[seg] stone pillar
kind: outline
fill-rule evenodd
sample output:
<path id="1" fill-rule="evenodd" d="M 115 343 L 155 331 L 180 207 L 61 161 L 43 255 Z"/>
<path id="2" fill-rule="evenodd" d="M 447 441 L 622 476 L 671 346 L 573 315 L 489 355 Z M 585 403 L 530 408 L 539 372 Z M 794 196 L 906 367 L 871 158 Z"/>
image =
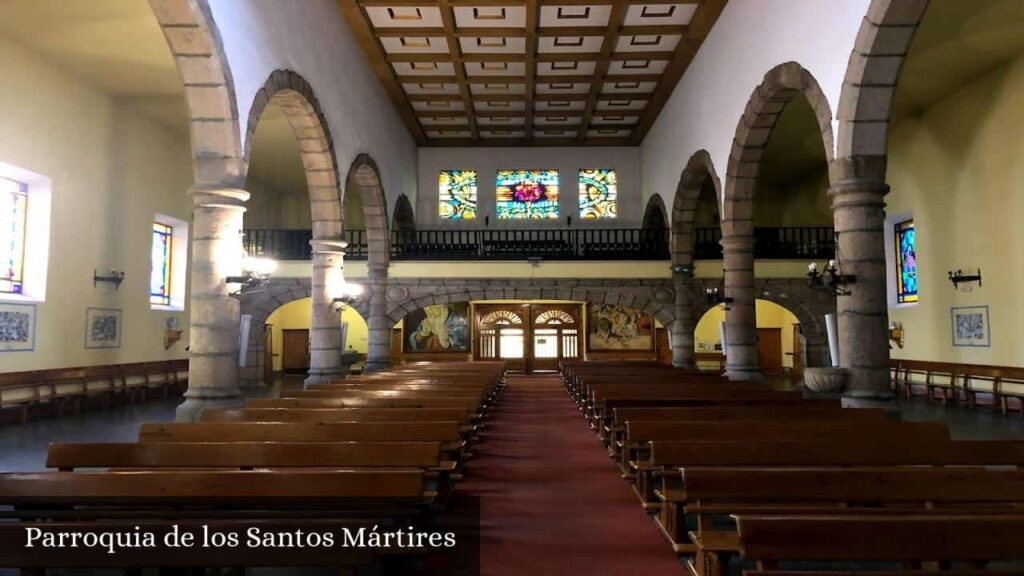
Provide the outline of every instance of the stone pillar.
<path id="1" fill-rule="evenodd" d="M 250 195 L 247 191 L 235 188 L 196 185 L 190 192 L 193 200 L 191 283 L 190 291 L 189 380 L 184 402 L 175 410 L 178 421 L 193 421 L 199 418 L 204 408 L 211 406 L 226 406 L 240 404 L 242 399 L 238 384 L 238 369 L 240 306 L 238 300 L 231 296 L 229 286 L 225 281 L 227 276 L 241 276 L 243 252 L 242 234 L 245 203 Z"/>
<path id="2" fill-rule="evenodd" d="M 695 324 L 691 286 L 693 275 L 691 266 L 673 272 L 673 280 L 675 296 L 674 305 L 675 320 L 672 326 L 671 341 L 673 366 L 691 369 L 696 369 L 694 343 Z"/>
<path id="3" fill-rule="evenodd" d="M 382 370 L 391 366 L 391 337 L 393 325 L 387 315 L 387 269 L 386 265 L 371 265 L 369 271 L 371 281 L 368 286 L 369 291 L 368 348 L 367 360 L 364 366 L 364 372 L 370 372 Z"/>
<path id="4" fill-rule="evenodd" d="M 758 367 L 756 322 L 756 302 L 754 268 L 754 236 L 733 234 L 722 238 L 721 242 L 724 252 L 724 288 L 725 296 L 732 298 L 733 302 L 727 304 L 726 321 L 726 375 L 733 380 L 743 380 L 762 381 L 763 376 Z"/>
<path id="5" fill-rule="evenodd" d="M 855 275 L 855 282 L 847 287 L 851 293 L 837 297 L 837 316 L 840 365 L 850 372 L 845 396 L 851 398 L 888 401 L 894 399 L 889 384 L 888 304 L 887 297 L 884 229 L 885 225 L 884 197 L 890 188 L 880 179 L 840 179 L 830 188 L 837 240 L 837 258 L 843 274 Z"/>
<path id="6" fill-rule="evenodd" d="M 341 378 L 348 375 L 342 366 L 342 337 L 339 313 L 332 302 L 337 290 L 344 282 L 343 264 L 344 250 L 347 246 L 346 242 L 339 238 L 317 238 L 310 241 L 312 248 L 311 312 L 310 349 L 310 368 L 304 384 L 318 384 Z"/>

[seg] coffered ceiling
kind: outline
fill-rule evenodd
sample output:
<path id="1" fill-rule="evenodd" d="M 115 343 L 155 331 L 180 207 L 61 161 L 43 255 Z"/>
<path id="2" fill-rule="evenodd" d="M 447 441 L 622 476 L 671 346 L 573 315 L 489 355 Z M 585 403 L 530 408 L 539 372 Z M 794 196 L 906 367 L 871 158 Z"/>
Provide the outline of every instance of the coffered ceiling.
<path id="1" fill-rule="evenodd" d="M 375 71 L 418 144 L 434 146 L 499 145 L 629 145 L 641 142 L 728 0 L 339 0 L 340 6 Z"/>

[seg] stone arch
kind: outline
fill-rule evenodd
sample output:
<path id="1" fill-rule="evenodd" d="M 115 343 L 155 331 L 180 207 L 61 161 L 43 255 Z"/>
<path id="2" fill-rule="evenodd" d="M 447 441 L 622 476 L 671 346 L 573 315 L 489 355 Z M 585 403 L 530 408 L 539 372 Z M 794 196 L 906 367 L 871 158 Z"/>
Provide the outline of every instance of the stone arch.
<path id="1" fill-rule="evenodd" d="M 797 62 L 788 62 L 771 69 L 753 93 L 737 126 L 727 169 L 722 206 L 723 236 L 738 235 L 748 236 L 753 234 L 753 205 L 760 168 L 761 157 L 778 119 L 787 104 L 795 97 L 802 95 L 806 98 L 814 112 L 819 126 L 826 159 L 830 164 L 834 158 L 833 115 L 826 96 L 813 76 Z"/>
<path id="2" fill-rule="evenodd" d="M 244 188 L 246 165 L 244 158 L 233 79 L 219 33 L 206 0 L 149 0 L 149 4 L 166 38 L 185 88 L 185 98 L 188 105 L 194 176 L 196 188 Z"/>
<path id="3" fill-rule="evenodd" d="M 872 178 L 880 182 L 885 180 L 888 129 L 896 86 L 914 35 L 928 7 L 930 0 L 872 0 L 855 41 L 846 72 L 840 96 L 837 115 L 839 121 L 837 151 L 838 174 L 833 174 L 833 180 L 856 178 Z"/>
<path id="4" fill-rule="evenodd" d="M 362 201 L 367 241 L 368 264 L 371 275 L 386 276 L 390 255 L 390 239 L 386 198 L 382 185 L 378 166 L 371 156 L 362 152 L 354 160 L 349 170 L 345 185 L 345 194 L 358 193 Z"/>
<path id="5" fill-rule="evenodd" d="M 261 117 L 269 104 L 274 103 L 284 112 L 297 142 L 305 171 L 310 201 L 313 239 L 341 238 L 342 230 L 342 212 L 338 172 L 331 135 L 323 112 L 310 84 L 300 75 L 290 70 L 278 70 L 272 73 L 264 85 L 256 94 L 248 119 L 245 152 L 246 166 L 251 156 L 254 136 Z"/>
<path id="6" fill-rule="evenodd" d="M 391 228 L 392 231 L 401 232 L 412 232 L 416 230 L 415 215 L 411 202 L 405 194 L 401 194 L 398 198 L 395 205 Z"/>
<path id="7" fill-rule="evenodd" d="M 703 149 L 693 153 L 682 172 L 673 202 L 671 226 L 671 252 L 673 266 L 693 266 L 693 224 L 697 203 L 704 185 L 709 178 L 715 190 L 716 198 L 721 205 L 722 192 L 721 183 L 709 153 Z"/>
<path id="8" fill-rule="evenodd" d="M 664 201 L 659 194 L 654 194 L 649 200 L 645 209 L 642 224 L 643 230 L 663 230 L 668 228 L 668 224 L 667 213 Z"/>
<path id="9" fill-rule="evenodd" d="M 756 298 L 778 304 L 792 313 L 800 322 L 807 345 L 807 356 L 804 366 L 829 366 L 829 354 L 826 329 L 824 319 L 825 314 L 835 313 L 836 307 L 835 297 L 825 292 L 812 289 L 801 279 L 769 279 L 760 281 Z M 693 304 L 694 330 L 699 320 L 714 306 L 702 297 L 694 297 Z M 695 284 L 694 291 L 702 292 L 708 288 L 718 287 L 718 281 L 714 279 L 703 279 Z"/>
<path id="10" fill-rule="evenodd" d="M 240 299 L 241 315 L 251 315 L 250 333 L 247 343 L 246 366 L 239 368 L 239 378 L 243 385 L 252 386 L 262 381 L 264 370 L 264 333 L 267 320 L 274 311 L 284 305 L 297 300 L 312 297 L 311 278 L 284 278 L 282 279 L 271 279 L 265 289 L 242 295 Z M 361 298 L 351 305 L 364 319 L 368 318 L 368 303 L 365 298 Z"/>

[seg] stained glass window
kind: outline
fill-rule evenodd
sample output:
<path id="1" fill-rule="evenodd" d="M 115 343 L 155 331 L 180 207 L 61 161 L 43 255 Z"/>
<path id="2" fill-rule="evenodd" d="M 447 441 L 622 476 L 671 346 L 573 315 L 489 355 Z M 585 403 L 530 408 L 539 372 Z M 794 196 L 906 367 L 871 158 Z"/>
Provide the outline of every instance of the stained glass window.
<path id="1" fill-rule="evenodd" d="M 0 177 L 0 293 L 9 293 L 22 294 L 27 221 L 28 188 L 26 184 Z"/>
<path id="2" fill-rule="evenodd" d="M 909 220 L 895 224 L 894 230 L 896 258 L 897 302 L 902 303 L 918 302 L 918 274 L 916 258 L 916 238 L 914 220 Z"/>
<path id="3" fill-rule="evenodd" d="M 579 185 L 579 208 L 581 217 L 587 219 L 617 218 L 617 178 L 616 171 L 612 169 L 586 169 L 579 171 L 578 181 Z"/>
<path id="4" fill-rule="evenodd" d="M 439 202 L 439 216 L 443 219 L 474 219 L 477 211 L 477 173 L 473 170 L 442 170 L 439 174 L 438 180 Z"/>
<path id="5" fill-rule="evenodd" d="M 559 215 L 559 175 L 557 170 L 498 170 L 496 178 L 496 209 L 498 219 L 556 219 Z"/>
<path id="6" fill-rule="evenodd" d="M 170 305 L 171 295 L 170 285 L 171 281 L 171 251 L 173 235 L 173 227 L 158 222 L 153 222 L 150 286 L 150 304 L 166 306 Z"/>

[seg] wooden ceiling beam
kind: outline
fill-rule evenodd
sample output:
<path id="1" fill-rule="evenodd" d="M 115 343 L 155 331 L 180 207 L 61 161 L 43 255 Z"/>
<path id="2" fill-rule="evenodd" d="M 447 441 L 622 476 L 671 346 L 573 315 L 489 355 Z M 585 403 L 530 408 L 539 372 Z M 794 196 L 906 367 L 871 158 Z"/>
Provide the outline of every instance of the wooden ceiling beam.
<path id="1" fill-rule="evenodd" d="M 604 77 L 607 75 L 615 48 L 618 42 L 619 32 L 624 23 L 629 5 L 627 0 L 614 0 L 610 14 L 608 23 L 602 43 L 601 52 L 595 70 L 594 77 L 595 81 L 591 83 L 588 97 L 581 124 L 581 128 L 576 137 L 580 142 L 587 139 L 587 131 L 597 105 L 599 95 L 604 83 Z"/>
<path id="2" fill-rule="evenodd" d="M 464 107 L 469 112 L 473 111 L 473 106 L 469 87 L 466 80 L 465 69 L 462 63 L 462 53 L 461 46 L 455 34 L 456 27 L 454 9 L 449 5 L 448 0 L 437 0 L 437 4 L 441 14 L 442 21 L 446 30 L 446 37 L 450 55 Z M 469 129 L 473 138 L 479 138 L 474 116 L 468 113 Z"/>
<path id="3" fill-rule="evenodd" d="M 534 110 L 536 66 L 537 62 L 536 57 L 538 46 L 538 31 L 540 16 L 540 8 L 537 0 L 526 0 L 526 36 L 525 49 L 527 57 L 525 67 L 525 107 L 524 124 L 527 131 L 524 138 L 529 141 L 532 137 L 533 116 Z"/>
<path id="4" fill-rule="evenodd" d="M 638 145 L 642 142 L 689 66 L 707 35 L 729 0 L 702 0 L 691 19 L 689 35 L 682 38 L 677 46 L 674 56 L 666 68 L 631 137 L 631 143 Z"/>
<path id="5" fill-rule="evenodd" d="M 471 100 L 475 102 L 526 102 L 530 100 L 528 95 L 521 93 L 513 94 L 471 94 Z M 565 102 L 589 101 L 592 96 L 588 94 L 560 94 L 538 93 L 531 98 L 535 101 Z M 452 102 L 463 101 L 462 94 L 409 94 L 408 98 L 410 102 L 428 102 L 433 101 L 440 102 L 445 101 Z M 611 100 L 618 101 L 648 100 L 652 97 L 652 93 L 599 93 L 596 98 L 599 101 Z"/>
<path id="6" fill-rule="evenodd" d="M 444 27 L 379 27 L 374 29 L 374 34 L 379 37 L 404 37 L 408 38 L 429 37 L 441 37 L 447 35 Z M 526 28 L 498 27 L 460 27 L 455 32 L 456 37 L 529 37 L 530 31 Z M 544 37 L 590 37 L 603 36 L 605 27 L 555 27 L 537 28 L 535 23 L 533 35 Z M 688 25 L 640 25 L 638 26 L 624 26 L 620 31 L 620 35 L 683 35 L 688 33 Z M 533 4 L 535 11 L 537 4 Z"/>
<path id="7" fill-rule="evenodd" d="M 382 84 L 389 98 L 398 111 L 399 115 L 409 130 L 415 142 L 419 145 L 425 144 L 426 137 L 416 117 L 410 104 L 406 98 L 404 89 L 398 83 L 393 69 L 383 56 L 384 50 L 378 39 L 372 34 L 370 20 L 364 9 L 354 0 L 338 0 L 338 4 L 356 39 L 367 56 L 372 70 Z"/>
<path id="8" fill-rule="evenodd" d="M 565 146 L 578 146 L 579 142 L 574 138 L 541 137 L 530 140 L 523 138 L 511 138 L 489 137 L 476 140 L 451 137 L 444 137 L 440 138 L 432 138 L 428 147 L 542 147 Z M 595 137 L 588 139 L 588 145 L 599 146 L 627 146 L 630 140 L 626 137 Z"/>

